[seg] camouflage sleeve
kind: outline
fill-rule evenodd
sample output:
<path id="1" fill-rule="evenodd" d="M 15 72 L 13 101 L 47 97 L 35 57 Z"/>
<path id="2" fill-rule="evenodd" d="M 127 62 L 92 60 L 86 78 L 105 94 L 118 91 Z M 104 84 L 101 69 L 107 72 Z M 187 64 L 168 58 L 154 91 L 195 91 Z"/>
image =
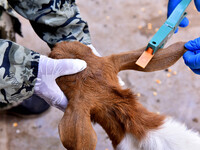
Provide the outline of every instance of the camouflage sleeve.
<path id="1" fill-rule="evenodd" d="M 2 104 L 4 103 L 7 107 L 9 103 L 11 105 L 20 103 L 23 100 L 29 97 L 33 94 L 34 90 L 34 85 L 36 80 L 40 55 L 39 54 L 21 46 L 13 42 L 6 40 L 0 40 L 0 103 Z M 1 108 L 4 105 L 0 105 Z"/>
<path id="2" fill-rule="evenodd" d="M 47 42 L 49 46 L 53 46 L 56 43 L 62 41 L 79 41 L 84 44 L 89 45 L 87 44 L 91 44 L 90 36 L 87 23 L 81 18 L 79 10 L 75 2 L 75 0 L 8 0 L 9 4 L 21 15 L 26 18 L 29 19 L 35 31 L 39 36 L 42 39 L 46 42 Z"/>
<path id="3" fill-rule="evenodd" d="M 12 28 L 14 29 L 12 29 L 13 31 L 21 36 L 22 36 L 21 28 L 21 24 L 17 17 L 15 10 L 14 12 L 13 10 L 8 3 L 7 0 L 0 0 L 0 21 L 2 21 L 0 25 L 0 27 L 1 27 L 6 24 L 7 26 L 7 23 L 3 23 L 2 25 L 2 22 L 10 20 L 12 25 L 13 25 Z M 5 18 L 7 19 L 3 18 L 4 14 L 5 12 L 8 16 L 9 14 L 9 18 L 11 19 Z M 0 33 L 0 38 L 4 39 L 4 37 L 3 38 L 2 33 Z M 12 39 L 12 40 L 14 39 L 9 37 L 11 36 L 5 38 L 6 39 Z M 1 32 L 1 28 L 0 30 Z"/>

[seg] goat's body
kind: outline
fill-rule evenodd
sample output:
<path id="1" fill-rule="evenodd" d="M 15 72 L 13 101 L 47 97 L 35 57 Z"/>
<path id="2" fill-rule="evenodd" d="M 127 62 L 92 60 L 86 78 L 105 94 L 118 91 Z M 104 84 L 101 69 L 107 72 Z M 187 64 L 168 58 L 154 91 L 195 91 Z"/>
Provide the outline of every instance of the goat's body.
<path id="1" fill-rule="evenodd" d="M 117 147 L 116 150 L 199 150 L 200 148 L 200 139 L 199 134 L 193 131 L 189 130 L 188 130 L 186 126 L 177 122 L 171 118 L 166 118 L 164 124 L 159 127 L 158 128 L 148 132 L 145 138 L 140 141 L 137 140 L 132 134 L 128 133 L 126 135 Z"/>
<path id="2" fill-rule="evenodd" d="M 93 54 L 90 48 L 77 42 L 68 43 L 64 42 L 59 44 L 52 52 L 50 56 L 54 58 L 77 58 L 85 60 L 88 66 L 84 71 L 75 75 L 60 77 L 57 81 L 58 84 L 68 98 L 69 99 L 69 103 L 64 115 L 59 125 L 59 131 L 62 143 L 69 150 L 79 150 L 83 149 L 90 150 L 95 150 L 97 139 L 96 134 L 91 124 L 91 121 L 99 123 L 104 128 L 112 142 L 114 148 L 118 150 L 132 150 L 132 148 L 136 146 L 140 150 L 184 150 L 180 145 L 187 141 L 188 137 L 195 140 L 197 144 L 200 143 L 199 137 L 194 133 L 186 129 L 179 124 L 165 118 L 165 116 L 160 115 L 147 111 L 137 100 L 133 93 L 128 89 L 124 90 L 118 83 L 117 73 L 121 70 L 136 68 L 138 67 L 133 65 L 141 53 L 130 52 L 119 55 L 115 55 L 108 57 L 98 57 Z M 172 64 L 181 56 L 184 51 L 177 51 L 178 54 L 172 57 L 170 63 Z M 151 61 L 160 67 L 158 61 L 160 57 L 156 58 Z M 189 136 L 181 140 L 177 140 L 179 132 L 181 136 Z M 178 48 L 183 48 L 183 44 L 179 44 Z M 167 67 L 165 63 L 163 63 L 161 68 Z M 138 57 L 134 59 L 133 55 L 138 55 Z M 147 67 L 147 71 L 152 68 Z M 194 143 L 190 142 L 190 143 L 195 145 Z M 186 147 L 182 145 L 184 149 Z"/>

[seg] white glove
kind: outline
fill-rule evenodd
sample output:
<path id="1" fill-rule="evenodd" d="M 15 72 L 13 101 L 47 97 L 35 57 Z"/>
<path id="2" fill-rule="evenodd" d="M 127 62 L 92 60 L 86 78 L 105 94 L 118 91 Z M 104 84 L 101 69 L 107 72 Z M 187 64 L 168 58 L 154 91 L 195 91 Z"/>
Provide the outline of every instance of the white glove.
<path id="1" fill-rule="evenodd" d="M 63 111 L 65 111 L 66 106 L 67 108 L 68 101 L 66 97 L 57 84 L 55 80 L 57 78 L 64 75 L 69 75 L 77 73 L 85 69 L 87 66 L 86 62 L 82 60 L 78 59 L 52 59 L 42 55 L 40 56 L 39 65 L 38 74 L 36 82 L 34 89 L 36 94 L 42 98 L 49 104 Z"/>
<path id="2" fill-rule="evenodd" d="M 97 56 L 102 57 L 97 51 L 91 43 L 90 45 L 86 45 L 91 48 L 93 53 Z"/>
<path id="3" fill-rule="evenodd" d="M 101 57 L 101 56 L 97 51 L 92 44 L 86 46 L 90 47 L 95 55 Z M 118 81 L 121 86 L 124 86 L 125 84 L 123 80 L 122 81 L 121 77 L 118 76 Z"/>

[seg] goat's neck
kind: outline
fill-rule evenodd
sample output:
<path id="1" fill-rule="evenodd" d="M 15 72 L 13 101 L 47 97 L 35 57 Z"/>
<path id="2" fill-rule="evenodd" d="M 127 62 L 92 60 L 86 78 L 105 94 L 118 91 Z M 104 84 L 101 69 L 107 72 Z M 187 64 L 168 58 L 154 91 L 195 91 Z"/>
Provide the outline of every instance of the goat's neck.
<path id="1" fill-rule="evenodd" d="M 91 111 L 91 119 L 95 122 L 99 123 L 104 129 L 107 133 L 112 142 L 113 145 L 116 149 L 116 147 L 122 140 L 126 134 L 127 133 L 128 133 L 132 134 L 134 138 L 138 140 L 138 141 L 143 139 L 146 135 L 149 130 L 152 130 L 157 128 L 164 123 L 163 122 L 163 121 L 165 117 L 159 115 L 148 111 L 141 105 L 131 93 L 129 93 L 129 90 L 124 90 L 120 92 L 122 92 L 127 93 L 122 96 L 124 97 L 120 99 L 120 97 L 116 96 L 111 106 L 109 103 L 104 103 L 103 107 L 100 109 L 95 109 Z"/>

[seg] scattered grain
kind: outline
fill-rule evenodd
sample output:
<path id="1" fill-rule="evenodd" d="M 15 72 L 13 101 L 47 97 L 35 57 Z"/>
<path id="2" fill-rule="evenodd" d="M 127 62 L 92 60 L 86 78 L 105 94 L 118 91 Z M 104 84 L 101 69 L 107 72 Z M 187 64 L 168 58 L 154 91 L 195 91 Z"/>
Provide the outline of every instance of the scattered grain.
<path id="1" fill-rule="evenodd" d="M 139 93 L 137 93 L 137 97 L 141 97 L 141 94 Z"/>
<path id="2" fill-rule="evenodd" d="M 156 28 L 155 31 L 156 32 L 160 29 L 158 28 Z"/>
<path id="3" fill-rule="evenodd" d="M 18 125 L 19 124 L 15 122 L 14 124 L 13 122 L 13 127 L 17 127 Z"/>
<path id="4" fill-rule="evenodd" d="M 158 79 L 157 78 L 156 83 L 161 84 L 162 82 Z"/>
<path id="5" fill-rule="evenodd" d="M 172 72 L 172 70 L 170 69 L 168 69 L 168 72 Z"/>
<path id="6" fill-rule="evenodd" d="M 157 92 L 154 91 L 153 94 L 155 96 L 157 96 Z"/>
<path id="7" fill-rule="evenodd" d="M 106 16 L 106 20 L 110 20 L 110 16 Z"/>
<path id="8" fill-rule="evenodd" d="M 144 6 L 143 8 L 142 6 L 141 11 L 144 12 L 145 10 Z"/>
<path id="9" fill-rule="evenodd" d="M 140 25 L 139 24 L 138 29 L 142 29 L 142 26 Z"/>
<path id="10" fill-rule="evenodd" d="M 152 30 L 152 24 L 150 23 L 149 22 L 147 26 L 148 30 Z"/>
<path id="11" fill-rule="evenodd" d="M 162 14 L 162 10 L 159 10 L 158 13 L 160 16 Z"/>
<path id="12" fill-rule="evenodd" d="M 173 71 L 173 75 L 177 75 L 177 72 L 175 71 Z"/>
<path id="13" fill-rule="evenodd" d="M 171 77 L 171 73 L 167 73 L 167 77 L 170 78 Z"/>

